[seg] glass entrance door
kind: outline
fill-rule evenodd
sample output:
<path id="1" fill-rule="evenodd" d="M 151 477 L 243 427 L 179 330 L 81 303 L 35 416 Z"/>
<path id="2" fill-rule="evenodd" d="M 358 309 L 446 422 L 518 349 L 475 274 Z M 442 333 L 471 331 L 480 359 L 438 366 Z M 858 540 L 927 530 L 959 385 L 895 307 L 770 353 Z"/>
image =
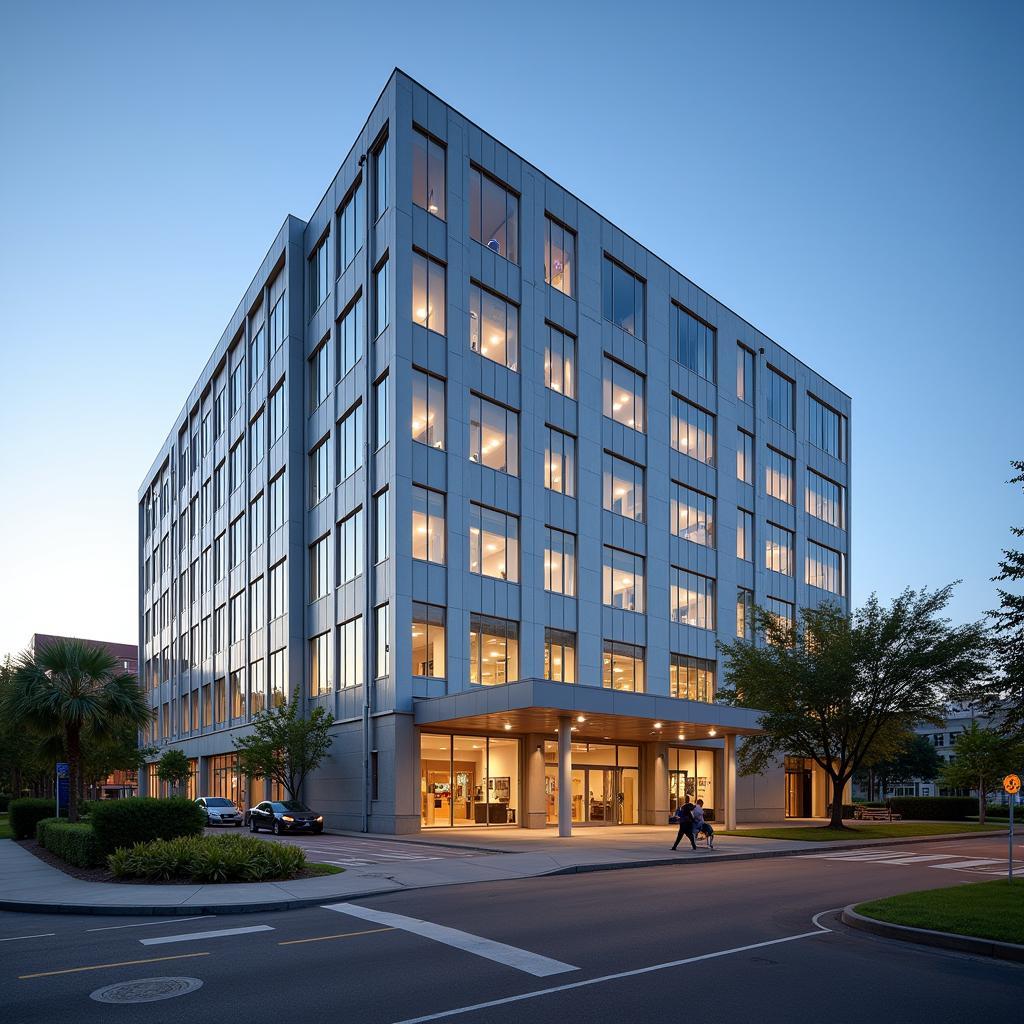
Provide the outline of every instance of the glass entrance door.
<path id="1" fill-rule="evenodd" d="M 674 814 L 677 808 L 685 802 L 686 794 L 693 792 L 689 782 L 689 773 L 685 770 L 669 770 L 669 777 L 670 814 Z"/>

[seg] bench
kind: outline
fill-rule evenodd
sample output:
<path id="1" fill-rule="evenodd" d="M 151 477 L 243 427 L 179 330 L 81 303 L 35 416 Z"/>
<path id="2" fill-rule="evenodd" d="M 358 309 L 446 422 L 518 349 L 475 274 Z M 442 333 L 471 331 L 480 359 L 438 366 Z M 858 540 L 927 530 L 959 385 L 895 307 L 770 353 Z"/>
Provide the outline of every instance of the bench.
<path id="1" fill-rule="evenodd" d="M 902 820 L 902 815 L 887 808 L 875 808 L 859 806 L 855 810 L 854 817 L 859 820 L 876 821 L 898 821 Z"/>

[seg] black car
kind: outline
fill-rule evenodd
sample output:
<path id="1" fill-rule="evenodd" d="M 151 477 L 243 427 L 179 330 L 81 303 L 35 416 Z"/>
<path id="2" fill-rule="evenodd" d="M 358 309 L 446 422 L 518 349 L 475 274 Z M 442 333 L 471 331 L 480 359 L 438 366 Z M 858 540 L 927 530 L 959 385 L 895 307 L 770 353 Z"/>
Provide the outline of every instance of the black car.
<path id="1" fill-rule="evenodd" d="M 303 832 L 317 834 L 323 833 L 324 823 L 323 816 L 317 814 L 300 802 L 295 800 L 264 801 L 251 808 L 248 814 L 250 831 L 254 833 L 266 829 L 276 835 L 280 835 L 286 832 Z"/>

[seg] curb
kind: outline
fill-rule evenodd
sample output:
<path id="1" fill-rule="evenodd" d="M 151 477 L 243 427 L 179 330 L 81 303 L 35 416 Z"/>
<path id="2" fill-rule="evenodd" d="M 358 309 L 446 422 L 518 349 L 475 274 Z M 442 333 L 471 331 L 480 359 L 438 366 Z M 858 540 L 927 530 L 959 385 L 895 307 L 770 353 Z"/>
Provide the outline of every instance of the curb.
<path id="1" fill-rule="evenodd" d="M 984 956 L 1017 963 L 1024 963 L 1024 945 L 1004 942 L 884 922 L 856 913 L 855 905 L 851 904 L 843 909 L 841 919 L 847 926 L 886 938 L 958 952 Z"/>

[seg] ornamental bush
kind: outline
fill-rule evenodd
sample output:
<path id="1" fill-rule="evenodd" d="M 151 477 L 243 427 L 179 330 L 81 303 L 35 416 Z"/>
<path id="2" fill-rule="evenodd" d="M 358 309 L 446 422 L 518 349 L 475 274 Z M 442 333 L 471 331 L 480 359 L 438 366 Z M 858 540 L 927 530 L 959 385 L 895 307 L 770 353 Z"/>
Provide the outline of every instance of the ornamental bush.
<path id="1" fill-rule="evenodd" d="M 978 799 L 969 797 L 894 797 L 888 802 L 892 810 L 902 815 L 903 819 L 962 821 L 972 813 L 977 813 Z"/>
<path id="2" fill-rule="evenodd" d="M 247 836 L 228 835 L 224 836 L 189 836 L 166 840 L 158 840 L 118 849 L 107 858 L 108 867 L 117 878 L 138 878 L 152 881 L 187 880 L 199 883 L 254 882 L 292 878 L 306 866 L 305 853 L 300 847 L 268 842 Z"/>
<path id="3" fill-rule="evenodd" d="M 38 822 L 54 815 L 55 805 L 55 800 L 46 798 L 19 798 L 11 801 L 9 807 L 9 821 L 14 839 L 23 839 L 34 838 L 36 834 L 36 827 Z"/>
<path id="4" fill-rule="evenodd" d="M 105 856 L 119 849 L 154 840 L 200 835 L 205 825 L 205 815 L 202 809 L 189 799 L 177 797 L 165 799 L 139 797 L 93 802 L 90 809 L 90 822 L 94 830 L 100 855 Z"/>
<path id="5" fill-rule="evenodd" d="M 36 824 L 36 840 L 46 849 L 71 865 L 86 868 L 101 863 L 92 827 L 86 823 L 72 823 L 64 819 L 46 818 Z"/>
<path id="6" fill-rule="evenodd" d="M 0 793 L 0 813 L 7 813 L 9 806 L 9 804 L 12 799 L 11 794 Z"/>

